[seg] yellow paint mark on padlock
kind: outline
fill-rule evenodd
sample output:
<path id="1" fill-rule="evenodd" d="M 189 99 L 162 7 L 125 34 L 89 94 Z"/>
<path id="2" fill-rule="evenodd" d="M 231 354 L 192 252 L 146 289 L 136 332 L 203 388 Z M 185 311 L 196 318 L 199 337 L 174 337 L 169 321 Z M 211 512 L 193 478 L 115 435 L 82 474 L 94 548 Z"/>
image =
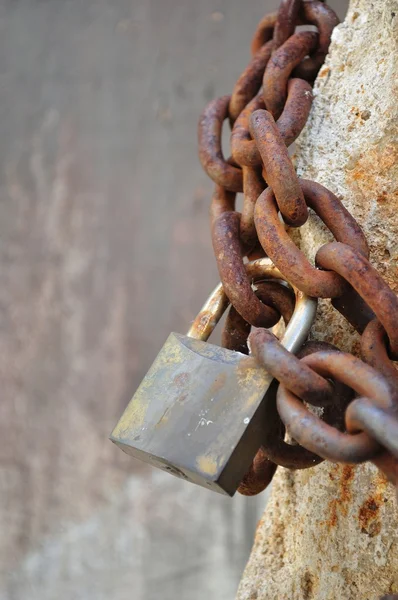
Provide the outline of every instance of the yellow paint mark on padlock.
<path id="1" fill-rule="evenodd" d="M 210 476 L 214 476 L 217 472 L 218 467 L 217 462 L 214 458 L 204 455 L 197 457 L 197 464 L 200 471 Z"/>

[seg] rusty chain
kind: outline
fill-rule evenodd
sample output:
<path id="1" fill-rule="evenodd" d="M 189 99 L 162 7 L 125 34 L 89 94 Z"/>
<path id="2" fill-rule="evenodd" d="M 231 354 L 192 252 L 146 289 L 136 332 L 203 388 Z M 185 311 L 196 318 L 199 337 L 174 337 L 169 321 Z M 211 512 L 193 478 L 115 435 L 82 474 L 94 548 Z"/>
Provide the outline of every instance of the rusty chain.
<path id="1" fill-rule="evenodd" d="M 333 10 L 320 0 L 283 0 L 278 13 L 266 15 L 258 25 L 251 43 L 252 58 L 230 94 L 209 102 L 199 121 L 199 153 L 202 166 L 216 184 L 211 206 L 211 228 L 214 251 L 222 284 L 231 304 L 222 339 L 224 347 L 253 355 L 276 379 L 267 398 L 268 429 L 266 438 L 238 491 L 253 496 L 269 484 L 278 465 L 294 469 L 312 467 L 325 459 L 345 463 L 371 461 L 379 467 L 393 484 L 398 485 L 398 373 L 392 361 L 398 359 L 397 297 L 370 262 L 368 245 L 360 225 L 333 193 L 318 183 L 298 178 L 287 149 L 300 134 L 307 120 L 312 105 L 312 84 L 327 54 L 332 31 L 338 20 Z M 322 342 L 308 342 L 297 357 L 283 348 L 276 337 L 266 329 L 277 323 L 281 314 L 287 323 L 293 311 L 294 299 L 288 288 L 274 282 L 257 283 L 255 289 L 245 270 L 245 257 L 269 256 L 287 281 L 310 296 L 329 299 L 361 335 L 361 359 Z M 319 247 L 313 267 L 289 234 L 289 227 L 300 227 L 308 219 L 308 208 L 313 209 L 337 240 Z M 226 119 L 231 125 L 231 157 L 226 159 L 222 149 L 222 127 Z M 235 210 L 235 193 L 243 193 L 242 214 Z M 296 25 L 313 25 L 318 31 L 296 31 Z M 308 406 L 323 407 L 322 417 L 317 416 Z M 284 440 L 287 431 L 291 442 Z"/>

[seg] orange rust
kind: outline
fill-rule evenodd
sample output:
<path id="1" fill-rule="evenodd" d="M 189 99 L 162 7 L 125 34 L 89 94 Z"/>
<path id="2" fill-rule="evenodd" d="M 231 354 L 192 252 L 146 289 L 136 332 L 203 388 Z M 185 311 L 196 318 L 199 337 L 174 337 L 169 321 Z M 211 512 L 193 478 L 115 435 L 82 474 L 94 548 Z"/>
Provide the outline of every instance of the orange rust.
<path id="1" fill-rule="evenodd" d="M 375 477 L 375 488 L 374 493 L 367 498 L 360 508 L 358 514 L 358 518 L 362 534 L 365 533 L 372 537 L 381 532 L 381 522 L 379 512 L 382 505 L 386 502 L 385 493 L 388 484 L 388 480 L 384 474 L 380 470 Z"/>
<path id="2" fill-rule="evenodd" d="M 254 539 L 254 543 L 256 544 L 260 543 L 260 539 L 261 541 L 263 537 L 263 528 L 266 521 L 266 517 L 262 517 L 258 522 L 255 530 Z"/>
<path id="3" fill-rule="evenodd" d="M 368 178 L 367 177 L 366 173 L 362 170 L 358 169 L 358 170 L 353 172 L 352 175 L 352 179 L 356 181 L 364 179 Z"/>
<path id="4" fill-rule="evenodd" d="M 256 526 L 255 533 L 255 534 L 259 531 L 261 531 L 263 526 L 265 522 L 265 517 L 261 517 Z"/>
<path id="5" fill-rule="evenodd" d="M 378 174 L 394 168 L 398 161 L 398 150 L 392 143 L 388 143 L 383 146 L 378 145 L 376 148 L 368 149 L 366 153 L 361 153 L 352 169 L 347 172 L 347 182 L 357 182 L 358 187 L 362 194 L 373 195 L 377 189 Z M 395 187 L 391 186 L 391 188 L 386 190 L 389 197 L 389 202 L 396 204 L 396 200 L 397 196 Z M 351 112 L 358 110 L 354 107 Z"/>
<path id="6" fill-rule="evenodd" d="M 378 519 L 380 507 L 383 501 L 381 493 L 367 498 L 360 508 L 358 514 L 358 518 L 362 534 L 365 533 L 372 537 L 380 532 L 381 528 L 381 521 Z"/>
<path id="7" fill-rule="evenodd" d="M 376 485 L 380 486 L 383 490 L 384 491 L 388 483 L 388 479 L 386 475 L 381 471 L 378 471 L 376 478 Z"/>
<path id="8" fill-rule="evenodd" d="M 174 384 L 177 386 L 185 387 L 187 385 L 190 378 L 190 377 L 189 373 L 181 373 L 177 375 L 176 375 L 173 380 Z"/>
<path id="9" fill-rule="evenodd" d="M 332 463 L 332 465 L 329 472 L 328 471 L 329 478 L 333 481 L 335 481 L 338 476 L 339 472 L 339 465 L 336 463 Z"/>
<path id="10" fill-rule="evenodd" d="M 330 517 L 329 521 L 325 521 L 322 523 L 326 525 L 330 528 L 335 527 L 337 524 L 338 517 L 337 516 L 337 512 L 338 500 L 334 499 L 329 503 L 330 513 Z"/>
<path id="11" fill-rule="evenodd" d="M 351 484 L 354 477 L 355 471 L 354 467 L 350 465 L 344 465 L 342 469 L 342 474 L 340 486 L 341 490 L 341 497 L 344 502 L 349 502 L 352 496 L 351 493 Z"/>
<path id="12" fill-rule="evenodd" d="M 347 516 L 348 510 L 348 505 L 352 499 L 352 491 L 351 486 L 355 473 L 355 468 L 351 465 L 343 465 L 342 468 L 338 467 L 332 470 L 335 472 L 341 472 L 339 487 L 340 495 L 329 502 L 330 518 L 322 522 L 321 524 L 325 525 L 329 528 L 335 527 L 338 521 L 339 513 L 343 516 Z M 330 472 L 329 476 L 334 479 Z"/>
<path id="13" fill-rule="evenodd" d="M 318 75 L 318 78 L 326 77 L 329 73 L 330 72 L 330 68 L 325 66 L 320 71 Z"/>
<path id="14" fill-rule="evenodd" d="M 387 202 L 388 198 L 386 191 L 383 191 L 377 196 L 376 201 L 379 203 L 383 203 Z"/>

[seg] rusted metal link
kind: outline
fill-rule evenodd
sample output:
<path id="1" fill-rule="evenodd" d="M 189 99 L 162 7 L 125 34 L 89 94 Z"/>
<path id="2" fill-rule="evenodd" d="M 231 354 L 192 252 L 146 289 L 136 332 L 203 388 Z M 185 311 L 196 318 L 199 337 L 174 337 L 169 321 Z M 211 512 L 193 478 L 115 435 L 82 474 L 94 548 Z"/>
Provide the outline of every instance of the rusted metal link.
<path id="1" fill-rule="evenodd" d="M 243 175 L 243 189 L 244 195 L 242 212 L 240 226 L 240 235 L 243 242 L 249 246 L 254 246 L 258 241 L 257 234 L 254 222 L 254 209 L 256 201 L 265 188 L 266 186 L 261 174 L 261 169 L 250 167 L 244 166 L 246 167 L 242 167 Z"/>
<path id="2" fill-rule="evenodd" d="M 283 318 L 287 325 L 294 311 L 295 301 L 295 297 L 293 292 L 287 287 L 275 281 L 268 281 L 256 283 L 256 295 L 261 301 L 276 309 Z M 247 339 L 249 335 L 251 327 L 249 323 L 243 319 L 232 305 L 227 316 L 222 335 L 221 344 L 225 348 L 243 353 L 248 355 Z"/>
<path id="3" fill-rule="evenodd" d="M 273 42 L 271 41 L 262 46 L 253 57 L 248 65 L 237 81 L 234 87 L 229 104 L 229 116 L 232 125 L 241 112 L 258 92 L 262 84 L 262 80 L 265 68 L 271 55 L 273 47 Z"/>
<path id="4" fill-rule="evenodd" d="M 266 256 L 264 251 L 258 241 L 257 243 L 253 248 L 248 251 L 247 255 L 246 255 L 249 261 L 253 261 L 261 258 L 265 258 Z"/>
<path id="5" fill-rule="evenodd" d="M 283 45 L 290 36 L 294 33 L 298 18 L 301 5 L 301 0 L 282 0 L 278 10 L 278 14 L 274 30 L 273 41 L 276 49 Z"/>
<path id="6" fill-rule="evenodd" d="M 242 256 L 240 238 L 240 214 L 236 212 L 224 212 L 213 221 L 212 228 L 212 237 L 213 247 L 222 284 L 226 294 L 232 304 L 245 320 L 251 324 L 260 327 L 269 327 L 275 324 L 279 319 L 277 311 L 262 303 L 255 294 L 248 278 Z"/>
<path id="7" fill-rule="evenodd" d="M 321 417 L 324 422 L 335 427 L 340 431 L 345 431 L 345 413 L 347 407 L 354 397 L 354 392 L 351 388 L 340 381 L 333 379 L 331 381 L 333 388 L 333 400 L 331 404 L 327 404 L 324 409 Z M 300 360 L 311 354 L 318 352 L 324 351 L 337 353 L 341 351 L 331 343 L 315 340 L 306 342 L 297 355 Z"/>
<path id="8" fill-rule="evenodd" d="M 313 98 L 311 85 L 307 82 L 298 78 L 293 78 L 288 81 L 287 94 L 286 102 L 282 113 L 277 122 L 277 126 L 286 146 L 290 146 L 300 134 L 306 123 L 311 109 Z"/>
<path id="9" fill-rule="evenodd" d="M 301 132 L 307 120 L 311 107 L 313 98 L 311 85 L 304 80 L 295 78 L 288 81 L 288 92 L 286 102 L 282 113 L 277 122 L 277 126 L 286 146 L 291 145 Z M 248 103 L 235 122 L 231 135 L 231 150 L 233 159 L 241 166 L 256 166 L 262 163 L 261 156 L 255 141 L 251 137 L 249 126 L 249 120 L 251 115 L 255 110 L 264 109 L 264 101 L 261 93 Z"/>
<path id="10" fill-rule="evenodd" d="M 285 435 L 285 427 L 279 416 L 276 405 L 276 394 L 278 386 L 278 382 L 274 381 L 270 388 L 265 400 L 267 404 L 267 419 L 265 432 L 265 436 L 263 440 L 263 449 L 270 460 L 283 467 L 293 469 L 303 469 L 312 467 L 325 460 L 315 453 L 301 446 L 288 443 L 284 441 Z M 336 381 L 334 392 L 334 403 L 324 409 L 322 417 L 327 422 L 337 428 L 341 428 L 344 423 L 344 416 L 345 408 L 351 399 L 350 389 Z M 323 350 L 338 352 L 337 348 L 326 343 L 325 342 L 307 342 L 299 352 L 298 356 L 303 357 L 309 354 Z"/>
<path id="11" fill-rule="evenodd" d="M 256 291 L 256 293 L 262 302 L 268 302 L 270 306 L 276 309 L 282 317 L 286 325 L 289 323 L 293 313 L 295 305 L 295 294 L 290 288 L 277 281 L 259 281 L 254 284 Z"/>
<path id="12" fill-rule="evenodd" d="M 260 447 L 248 472 L 243 479 L 238 489 L 239 494 L 251 496 L 259 494 L 269 485 L 276 470 L 277 465 L 268 459 L 264 451 Z M 275 306 L 283 317 L 286 324 L 289 322 L 294 310 L 295 300 L 294 295 L 290 289 L 276 281 L 261 282 L 256 284 L 257 289 L 256 293 L 261 300 L 271 297 Z M 222 345 L 232 350 L 248 353 L 247 342 L 247 338 L 250 331 L 250 326 L 237 312 L 231 305 L 226 321 L 222 337 Z"/>
<path id="13" fill-rule="evenodd" d="M 368 398 L 358 398 L 351 403 L 347 410 L 345 419 L 348 432 L 364 431 L 373 438 L 376 439 L 385 450 L 382 454 L 374 458 L 372 461 L 387 477 L 394 485 L 398 486 L 398 407 L 396 402 L 393 410 L 386 410 L 374 405 L 374 403 Z"/>
<path id="14" fill-rule="evenodd" d="M 354 392 L 351 388 L 340 381 L 331 378 L 333 389 L 333 400 L 331 404 L 327 404 L 324 409 L 321 418 L 324 422 L 334 427 L 340 431 L 345 431 L 345 413 L 347 407 L 354 397 Z M 306 342 L 296 356 L 300 359 L 315 353 L 324 351 L 328 352 L 339 353 L 340 351 L 337 347 L 329 343 L 317 340 Z"/>
<path id="15" fill-rule="evenodd" d="M 221 346 L 229 350 L 231 350 L 245 354 L 249 354 L 247 343 L 247 339 L 250 332 L 251 326 L 236 310 L 231 304 L 231 306 L 227 315 L 221 338 Z"/>
<path id="16" fill-rule="evenodd" d="M 314 406 L 319 406 L 323 407 L 333 402 L 334 389 L 332 384 L 307 366 L 294 355 L 283 347 L 278 340 L 271 332 L 266 329 L 256 329 L 250 334 L 249 341 L 251 352 L 258 362 L 263 365 L 272 376 L 282 383 L 288 385 L 290 390 L 302 399 Z"/>
<path id="17" fill-rule="evenodd" d="M 233 166 L 226 161 L 222 152 L 221 138 L 223 121 L 228 117 L 228 109 L 230 100 L 230 96 L 226 95 L 210 102 L 205 109 L 200 118 L 198 128 L 199 158 L 204 169 L 211 179 L 228 190 L 236 192 L 243 192 L 243 179 L 241 170 Z"/>
<path id="18" fill-rule="evenodd" d="M 235 205 L 236 195 L 234 192 L 230 192 L 221 186 L 216 184 L 214 188 L 212 199 L 210 207 L 210 223 L 212 224 L 216 218 L 225 212 L 235 211 Z"/>
<path id="19" fill-rule="evenodd" d="M 268 187 L 258 199 L 255 208 L 255 225 L 260 242 L 266 252 L 284 275 L 286 279 L 310 296 L 325 298 L 332 298 L 342 295 L 347 286 L 343 279 L 335 273 L 324 272 L 313 267 L 286 232 L 283 223 L 279 220 L 277 204 L 272 190 Z M 349 243 L 356 247 L 359 253 L 368 255 L 368 251 L 366 239 L 359 225 L 334 194 L 319 184 L 308 180 L 300 179 L 300 184 L 307 203 L 317 214 L 338 240 Z"/>
<path id="20" fill-rule="evenodd" d="M 230 144 L 231 142 L 231 153 L 234 160 L 241 166 L 256 166 L 261 165 L 261 157 L 254 140 L 252 140 L 249 128 L 249 120 L 252 113 L 256 110 L 264 107 L 264 101 L 260 93 L 250 101 L 237 118 L 231 133 Z"/>
<path id="21" fill-rule="evenodd" d="M 286 442 L 285 437 L 286 432 L 285 427 L 278 413 L 276 405 L 276 396 L 279 383 L 275 380 L 271 385 L 268 391 L 265 399 L 266 405 L 266 419 L 263 442 L 261 448 L 267 458 L 276 464 L 285 468 L 297 470 L 310 468 L 324 461 L 324 459 L 303 447 L 295 444 Z"/>
<path id="22" fill-rule="evenodd" d="M 316 26 L 318 30 L 319 38 L 318 44 L 316 49 L 309 57 L 304 59 L 296 68 L 293 72 L 294 76 L 300 77 L 309 81 L 314 80 L 327 55 L 331 39 L 332 32 L 335 26 L 339 24 L 339 20 L 335 12 L 327 5 L 322 2 L 315 0 L 309 2 L 303 2 L 301 10 L 302 21 Z"/>
<path id="23" fill-rule="evenodd" d="M 211 102 L 204 111 L 199 124 L 200 159 L 205 170 L 217 184 L 211 206 L 212 239 L 224 292 L 232 304 L 223 335 L 224 347 L 248 353 L 247 339 L 251 326 L 269 327 L 278 321 L 281 311 L 286 321 L 291 317 L 293 302 L 291 291 L 279 283 L 269 281 L 252 284 L 256 279 L 242 257 L 257 255 L 258 241 L 275 264 L 275 274 L 290 281 L 298 298 L 303 291 L 310 296 L 331 298 L 333 304 L 362 335 L 361 343 L 362 355 L 369 364 L 321 343 L 306 345 L 301 361 L 285 350 L 270 332 L 262 329 L 252 332 L 249 338 L 253 354 L 281 384 L 274 381 L 267 394 L 267 437 L 238 491 L 248 495 L 262 491 L 271 480 L 277 463 L 290 468 L 306 468 L 327 459 L 340 462 L 356 463 L 371 459 L 394 483 L 398 484 L 398 374 L 390 358 L 398 359 L 397 297 L 370 264 L 366 240 L 358 224 L 334 194 L 317 183 L 297 179 L 286 148 L 294 141 L 306 122 L 312 103 L 311 85 L 328 51 L 332 30 L 338 22 L 336 14 L 320 0 L 283 0 L 278 14 L 268 15 L 260 22 L 252 41 L 253 58 L 237 82 L 232 94 Z M 313 267 L 290 238 L 279 218 L 279 210 L 287 225 L 300 226 L 307 220 L 308 206 L 315 211 L 337 240 L 320 248 Z M 232 159 L 226 159 L 222 152 L 222 124 L 228 116 L 233 127 L 231 137 Z M 245 191 L 242 215 L 235 211 L 235 193 Z M 319 32 L 294 32 L 297 24 L 314 24 Z M 310 411 L 302 402 L 323 407 L 322 419 Z M 298 445 L 285 443 L 285 424 L 289 435 Z M 352 401 L 353 390 L 362 397 Z"/>
<path id="24" fill-rule="evenodd" d="M 348 407 L 345 418 L 347 430 L 352 433 L 356 433 L 359 431 L 364 431 L 371 437 L 376 440 L 396 458 L 398 459 L 398 405 L 396 404 L 394 408 L 387 410 L 374 404 L 374 401 L 366 397 L 356 398 Z"/>
<path id="25" fill-rule="evenodd" d="M 388 343 L 388 337 L 384 328 L 378 320 L 376 318 L 368 324 L 361 337 L 361 352 L 363 360 L 377 370 L 381 372 L 390 385 L 392 393 L 398 394 L 398 371 L 394 366 L 388 355 L 387 347 Z"/>
<path id="26" fill-rule="evenodd" d="M 275 120 L 278 119 L 282 112 L 286 101 L 287 91 L 287 82 L 292 73 L 293 69 L 297 66 L 308 53 L 316 47 L 318 36 L 316 33 L 306 31 L 293 34 L 271 57 L 264 72 L 263 83 L 263 94 L 266 109 L 271 112 Z"/>
<path id="27" fill-rule="evenodd" d="M 269 460 L 285 468 L 293 470 L 301 470 L 313 467 L 321 463 L 324 459 L 315 453 L 310 451 L 302 446 L 295 443 L 285 442 L 286 430 L 277 410 L 276 404 L 277 384 L 276 380 L 267 393 L 267 422 L 265 436 L 263 442 L 262 449 Z"/>
<path id="28" fill-rule="evenodd" d="M 259 150 L 263 162 L 267 183 L 272 188 L 280 211 L 286 223 L 292 226 L 299 226 L 305 223 L 308 217 L 307 207 L 301 187 L 288 153 L 285 143 L 271 114 L 265 110 L 256 110 L 250 117 L 250 130 Z"/>
<path id="29" fill-rule="evenodd" d="M 352 434 L 343 433 L 321 421 L 317 416 L 309 412 L 300 399 L 287 389 L 284 385 L 280 385 L 277 394 L 277 405 L 279 414 L 287 429 L 294 439 L 303 446 L 325 458 L 334 462 L 357 463 L 372 459 L 382 451 L 379 444 L 365 433 Z M 341 352 L 318 352 L 302 358 L 303 362 L 324 377 L 331 377 L 349 386 L 359 394 L 371 398 L 373 403 L 385 408 L 390 408 L 393 403 L 388 384 L 380 373 L 353 355 Z"/>
<path id="30" fill-rule="evenodd" d="M 253 496 L 258 494 L 265 490 L 271 482 L 277 468 L 277 465 L 268 459 L 264 451 L 260 448 L 257 453 L 249 470 L 241 482 L 237 490 L 241 494 L 247 496 Z"/>
<path id="31" fill-rule="evenodd" d="M 251 52 L 254 56 L 262 46 L 267 42 L 272 39 L 274 27 L 277 19 L 277 12 L 276 12 L 265 15 L 259 23 L 253 36 L 251 44 Z"/>
<path id="32" fill-rule="evenodd" d="M 398 355 L 398 298 L 381 276 L 360 251 L 346 244 L 352 242 L 347 240 L 347 243 L 333 242 L 322 246 L 316 254 L 316 264 L 324 269 L 333 270 L 349 282 L 352 286 L 367 303 L 374 312 L 386 331 L 389 339 L 391 357 L 397 359 Z"/>

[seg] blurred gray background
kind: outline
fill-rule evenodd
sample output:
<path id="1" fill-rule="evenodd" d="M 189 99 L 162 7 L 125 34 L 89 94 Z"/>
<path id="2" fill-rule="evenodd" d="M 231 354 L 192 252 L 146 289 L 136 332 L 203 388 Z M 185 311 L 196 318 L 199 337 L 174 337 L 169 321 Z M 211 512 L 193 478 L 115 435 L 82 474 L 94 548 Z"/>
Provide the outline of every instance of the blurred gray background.
<path id="1" fill-rule="evenodd" d="M 146 467 L 123 454 L 107 440 L 110 431 L 170 331 L 184 332 L 217 280 L 208 227 L 208 210 L 212 187 L 197 160 L 196 127 L 199 114 L 209 99 L 229 92 L 249 58 L 249 43 L 257 22 L 278 1 L 198 0 L 4 0 L 0 1 L 0 254 L 1 353 L 0 452 L 0 600 L 176 600 L 232 600 L 251 547 L 254 531 L 265 504 L 265 497 L 227 499 Z M 330 3 L 343 18 L 347 2 L 336 0 Z"/>

